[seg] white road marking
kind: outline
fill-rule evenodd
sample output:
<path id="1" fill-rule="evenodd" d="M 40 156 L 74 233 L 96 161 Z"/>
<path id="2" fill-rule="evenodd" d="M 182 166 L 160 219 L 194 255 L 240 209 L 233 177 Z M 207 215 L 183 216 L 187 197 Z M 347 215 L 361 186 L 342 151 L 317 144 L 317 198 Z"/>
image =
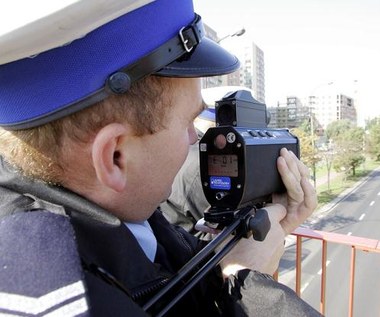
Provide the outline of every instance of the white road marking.
<path id="1" fill-rule="evenodd" d="M 359 221 L 363 220 L 365 216 L 365 213 L 364 213 L 359 217 Z"/>
<path id="2" fill-rule="evenodd" d="M 331 262 L 332 261 L 328 260 L 326 262 L 326 267 L 328 267 L 328 266 Z M 322 267 L 318 272 L 317 274 L 320 275 L 322 274 Z"/>
<path id="3" fill-rule="evenodd" d="M 370 206 L 373 206 L 375 202 L 376 201 L 371 201 Z"/>
<path id="4" fill-rule="evenodd" d="M 300 292 L 303 293 L 305 289 L 309 286 L 309 282 L 306 282 L 301 289 Z"/>

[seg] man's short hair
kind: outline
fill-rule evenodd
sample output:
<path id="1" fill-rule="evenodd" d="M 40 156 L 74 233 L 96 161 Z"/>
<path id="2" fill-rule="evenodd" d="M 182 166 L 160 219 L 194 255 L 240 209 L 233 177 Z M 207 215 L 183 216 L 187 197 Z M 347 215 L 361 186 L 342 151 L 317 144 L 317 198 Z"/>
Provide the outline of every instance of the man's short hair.
<path id="1" fill-rule="evenodd" d="M 61 184 L 65 176 L 65 166 L 64 153 L 69 150 L 67 146 L 73 142 L 89 142 L 100 129 L 110 123 L 128 123 L 133 129 L 136 135 L 152 134 L 166 127 L 166 114 L 173 106 L 171 100 L 172 83 L 174 79 L 154 76 L 150 76 L 135 83 L 127 93 L 120 96 L 112 96 L 91 107 L 62 118 L 34 128 L 11 131 L 0 128 L 0 154 L 17 167 L 27 176 L 41 179 L 48 182 Z"/>

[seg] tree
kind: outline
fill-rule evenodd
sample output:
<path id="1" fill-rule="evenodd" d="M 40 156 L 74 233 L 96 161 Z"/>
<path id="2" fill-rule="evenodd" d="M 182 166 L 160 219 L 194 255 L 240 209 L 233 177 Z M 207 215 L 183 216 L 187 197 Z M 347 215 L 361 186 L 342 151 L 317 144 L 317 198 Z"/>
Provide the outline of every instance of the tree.
<path id="1" fill-rule="evenodd" d="M 375 118 L 373 119 L 367 123 L 367 130 L 368 134 L 366 140 L 365 139 L 366 148 L 365 150 L 374 158 L 378 161 L 380 160 L 380 118 Z"/>
<path id="2" fill-rule="evenodd" d="M 297 129 L 300 129 L 301 130 L 307 134 L 311 135 L 311 126 L 310 122 L 311 118 L 309 119 L 307 119 L 303 120 Z"/>
<path id="3" fill-rule="evenodd" d="M 333 148 L 329 142 L 328 144 L 324 144 L 319 150 L 319 155 L 324 162 L 327 170 L 327 190 L 330 191 L 330 179 L 332 164 L 333 166 L 335 152 L 334 152 Z"/>
<path id="4" fill-rule="evenodd" d="M 332 147 L 331 148 L 334 153 L 333 167 L 338 171 L 343 170 L 354 175 L 358 166 L 365 161 L 365 156 L 363 155 L 364 135 L 364 129 L 357 127 L 349 120 L 338 120 L 340 121 L 335 121 L 329 124 L 326 129 L 326 135 Z"/>
<path id="5" fill-rule="evenodd" d="M 300 145 L 300 157 L 302 162 L 307 166 L 312 169 L 313 174 L 314 188 L 316 185 L 316 180 L 315 165 L 322 159 L 318 156 L 318 152 L 315 146 L 316 136 L 306 132 L 302 129 L 298 128 L 293 128 L 295 129 L 291 129 L 291 132 L 298 137 Z"/>
<path id="6" fill-rule="evenodd" d="M 308 166 L 311 167 L 313 160 L 314 153 L 312 148 L 312 144 L 311 140 L 312 136 L 304 131 L 298 128 L 294 128 L 290 130 L 294 135 L 298 137 L 300 145 L 300 156 L 303 163 Z"/>
<path id="7" fill-rule="evenodd" d="M 342 120 L 339 120 L 332 122 L 327 126 L 326 131 L 326 136 L 328 140 L 332 140 L 334 141 L 340 136 L 348 130 L 352 128 L 353 126 L 352 122 L 346 119 Z"/>

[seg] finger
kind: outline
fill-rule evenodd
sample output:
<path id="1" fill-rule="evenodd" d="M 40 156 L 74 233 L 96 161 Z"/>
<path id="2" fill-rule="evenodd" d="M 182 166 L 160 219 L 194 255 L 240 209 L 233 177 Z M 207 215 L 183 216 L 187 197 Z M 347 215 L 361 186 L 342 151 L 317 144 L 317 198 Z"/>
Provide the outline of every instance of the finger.
<path id="1" fill-rule="evenodd" d="M 295 152 L 289 151 L 290 154 L 294 159 L 297 164 L 298 169 L 301 176 L 302 177 L 304 177 L 308 179 L 310 178 L 310 174 L 309 169 L 294 153 Z"/>
<path id="2" fill-rule="evenodd" d="M 282 153 L 282 154 L 278 159 L 278 170 L 280 174 L 284 184 L 287 190 L 288 191 L 299 185 L 301 178 L 301 176 L 298 170 L 297 164 L 291 157 L 289 152 L 285 149 Z"/>
<path id="3" fill-rule="evenodd" d="M 306 208 L 310 210 L 310 215 L 312 212 L 317 206 L 318 203 L 317 198 L 316 192 L 314 186 L 310 183 L 309 178 L 304 178 L 304 176 L 301 180 L 301 186 L 304 193 L 304 204 Z"/>
<path id="4" fill-rule="evenodd" d="M 296 166 L 297 164 L 298 173 L 296 172 L 295 174 L 296 179 L 301 183 L 301 179 L 304 178 L 308 180 L 310 179 L 310 174 L 309 169 L 294 153 L 294 152 L 288 150 L 289 155 L 292 159 L 294 164 L 295 162 Z M 291 168 L 290 168 L 289 169 L 293 171 L 295 170 Z M 300 178 L 297 177 L 299 172 Z"/>
<path id="5" fill-rule="evenodd" d="M 280 156 L 277 160 L 277 165 L 278 171 L 287 190 L 289 190 L 293 187 L 300 183 L 301 177 L 299 173 L 298 174 L 298 179 L 291 170 L 284 156 Z"/>
<path id="6" fill-rule="evenodd" d="M 287 148 L 282 148 L 280 152 L 280 156 L 284 158 L 289 169 L 296 179 L 298 181 L 302 180 L 301 179 L 301 176 L 298 163 L 299 161 L 298 159 L 293 152 L 286 149 Z"/>

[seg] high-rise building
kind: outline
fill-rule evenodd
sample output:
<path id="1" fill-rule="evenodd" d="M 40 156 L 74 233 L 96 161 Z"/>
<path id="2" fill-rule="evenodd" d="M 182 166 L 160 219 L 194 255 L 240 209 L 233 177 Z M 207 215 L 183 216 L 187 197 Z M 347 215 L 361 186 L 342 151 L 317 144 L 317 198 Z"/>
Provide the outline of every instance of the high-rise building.
<path id="1" fill-rule="evenodd" d="M 250 41 L 245 44 L 243 49 L 241 45 L 232 46 L 228 49 L 238 57 L 241 63 L 241 68 L 233 73 L 222 76 L 210 77 L 202 79 L 202 88 L 209 88 L 221 86 L 243 86 L 253 90 L 254 98 L 260 102 L 265 104 L 265 77 L 264 56 L 263 52 L 254 42 Z M 215 41 L 219 41 L 220 40 L 216 31 L 209 26 L 204 24 L 206 36 Z"/>
<path id="2" fill-rule="evenodd" d="M 265 103 L 265 76 L 264 57 L 264 53 L 254 42 L 250 42 L 249 44 L 245 46 L 242 59 L 242 69 L 240 75 L 240 81 L 241 85 L 245 86 L 252 89 L 254 91 L 255 97 L 259 102 Z"/>
<path id="3" fill-rule="evenodd" d="M 291 128 L 298 127 L 306 120 L 312 120 L 317 135 L 323 135 L 324 132 L 327 126 L 334 121 L 347 119 L 356 125 L 357 123 L 357 113 L 354 104 L 354 99 L 341 93 L 323 93 L 317 95 L 309 96 L 306 98 L 301 99 L 295 96 L 288 96 L 284 102 L 278 102 L 277 107 L 268 107 L 271 117 L 269 127 L 282 128 Z"/>
<path id="4" fill-rule="evenodd" d="M 357 123 L 357 112 L 354 103 L 354 99 L 350 97 L 340 93 L 332 93 L 328 94 L 323 94 L 311 96 L 308 97 L 308 103 L 310 107 L 312 112 L 315 116 L 322 128 L 325 129 L 331 122 L 345 119 L 349 120 L 356 125 Z"/>

